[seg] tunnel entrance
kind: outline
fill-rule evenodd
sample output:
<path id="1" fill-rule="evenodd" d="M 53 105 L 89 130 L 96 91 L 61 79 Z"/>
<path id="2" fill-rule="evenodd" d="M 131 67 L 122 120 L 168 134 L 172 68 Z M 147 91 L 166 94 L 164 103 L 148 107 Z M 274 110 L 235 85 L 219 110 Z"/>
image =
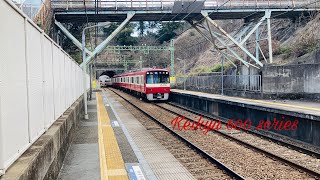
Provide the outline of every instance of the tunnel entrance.
<path id="1" fill-rule="evenodd" d="M 106 70 L 108 71 L 104 71 L 100 73 L 97 73 L 98 77 L 97 78 L 103 75 L 106 75 L 110 77 L 111 79 L 115 74 L 116 76 L 116 72 L 114 71 Z"/>

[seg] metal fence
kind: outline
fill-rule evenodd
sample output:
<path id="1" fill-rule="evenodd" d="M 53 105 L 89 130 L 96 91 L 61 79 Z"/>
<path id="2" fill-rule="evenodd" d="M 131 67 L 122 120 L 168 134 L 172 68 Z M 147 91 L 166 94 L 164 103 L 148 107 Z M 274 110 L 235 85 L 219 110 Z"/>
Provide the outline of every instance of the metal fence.
<path id="1" fill-rule="evenodd" d="M 9 0 L 1 0 L 0 5 L 0 16 L 1 30 L 0 37 L 1 41 L 0 46 L 0 175 L 34 142 L 64 113 L 66 109 L 72 105 L 83 93 L 83 72 L 76 62 L 39 28 L 18 8 Z"/>
<path id="2" fill-rule="evenodd" d="M 290 8 L 306 6 L 309 8 L 314 8 L 319 7 L 319 3 L 313 0 L 228 0 L 230 1 L 222 0 L 206 0 L 204 3 L 204 9 L 210 9 L 220 7 L 230 8 L 234 7 L 239 8 Z M 97 0 L 99 7 L 106 8 L 116 8 L 114 9 L 123 8 L 151 8 L 168 9 L 172 9 L 173 5 L 176 0 Z M 64 9 L 73 8 L 84 8 L 83 0 L 52 0 L 52 8 L 66 8 Z M 86 8 L 95 8 L 95 0 L 86 0 Z"/>
<path id="3" fill-rule="evenodd" d="M 262 88 L 262 86 L 261 75 L 223 75 L 223 78 L 219 73 L 219 75 L 202 76 L 182 77 L 178 77 L 176 80 L 176 84 L 174 85 L 178 88 L 183 89 L 184 87 L 187 89 L 192 90 L 196 89 L 199 90 L 203 89 L 208 90 L 212 90 L 212 92 L 219 92 L 223 89 L 224 90 L 239 91 L 246 91 L 261 92 Z M 222 79 L 223 79 L 223 83 L 222 84 Z"/>
<path id="4" fill-rule="evenodd" d="M 30 18 L 33 19 L 38 13 L 40 9 L 43 4 L 43 2 L 47 1 L 51 1 L 49 0 L 23 0 L 25 1 L 21 1 L 21 4 L 17 4 L 22 11 Z"/>

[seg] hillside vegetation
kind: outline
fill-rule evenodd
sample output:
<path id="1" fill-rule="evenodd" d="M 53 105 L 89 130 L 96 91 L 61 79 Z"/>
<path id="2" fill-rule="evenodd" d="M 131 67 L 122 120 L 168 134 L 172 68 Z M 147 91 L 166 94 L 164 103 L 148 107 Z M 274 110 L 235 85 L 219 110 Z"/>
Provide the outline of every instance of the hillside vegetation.
<path id="1" fill-rule="evenodd" d="M 320 15 L 311 15 L 311 17 L 300 17 L 294 21 L 290 19 L 282 19 L 272 20 L 272 39 L 274 59 L 274 64 L 286 64 L 293 63 L 296 58 L 312 52 L 317 49 L 319 49 L 320 31 Z M 217 50 L 194 29 L 189 29 L 175 40 L 176 51 L 175 56 L 186 60 L 186 66 L 187 74 L 192 75 L 203 73 L 207 73 L 220 71 L 221 65 L 221 55 L 218 50 Z M 231 21 L 221 21 L 217 22 L 228 32 L 231 33 L 238 30 L 243 25 L 243 21 L 237 20 Z M 247 47 L 253 55 L 255 53 L 255 35 L 253 34 L 249 40 Z M 260 41 L 261 48 L 266 58 L 268 59 L 268 44 L 266 39 Z M 177 61 L 176 64 L 176 70 L 180 76 L 183 71 L 183 62 Z M 226 62 L 225 69 L 234 67 L 230 63 Z M 266 36 L 266 28 L 261 28 L 262 32 L 262 36 Z M 263 56 L 260 54 L 260 62 L 265 63 Z M 243 55 L 237 48 L 233 48 L 234 50 Z M 239 64 L 239 61 L 235 61 L 236 64 Z"/>

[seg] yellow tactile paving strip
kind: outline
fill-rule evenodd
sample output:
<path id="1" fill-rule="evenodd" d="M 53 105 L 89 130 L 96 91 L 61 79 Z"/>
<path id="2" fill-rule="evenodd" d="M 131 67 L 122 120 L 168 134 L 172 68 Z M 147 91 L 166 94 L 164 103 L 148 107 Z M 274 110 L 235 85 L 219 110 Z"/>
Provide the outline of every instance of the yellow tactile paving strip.
<path id="1" fill-rule="evenodd" d="M 100 164 L 101 176 L 101 180 L 127 180 L 128 178 L 123 159 L 118 145 L 116 139 L 107 111 L 104 105 L 102 97 L 100 93 L 96 94 L 97 99 L 98 121 L 98 128 L 99 146 Z"/>

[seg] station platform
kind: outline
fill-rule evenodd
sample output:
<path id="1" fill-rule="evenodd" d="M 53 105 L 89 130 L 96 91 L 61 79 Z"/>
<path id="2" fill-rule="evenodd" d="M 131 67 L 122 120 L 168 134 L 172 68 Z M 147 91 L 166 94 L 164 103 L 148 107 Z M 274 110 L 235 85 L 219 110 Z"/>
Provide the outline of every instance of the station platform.
<path id="1" fill-rule="evenodd" d="M 217 118 L 226 121 L 232 120 L 232 119 L 245 121 L 249 119 L 252 124 L 252 129 L 268 121 L 272 123 L 272 128 L 262 133 L 268 134 L 272 137 L 283 138 L 287 138 L 288 141 L 294 140 L 295 142 L 297 139 L 300 145 L 306 143 L 306 146 L 314 145 L 316 149 L 320 149 L 320 131 L 317 130 L 320 128 L 320 103 L 303 101 L 283 100 L 258 100 L 245 98 L 226 96 L 201 92 L 191 91 L 176 89 L 171 89 L 170 101 L 178 105 L 186 107 L 186 108 L 201 112 L 213 118 Z M 284 128 L 284 123 L 291 123 L 298 122 L 296 130 L 289 130 Z"/>
<path id="2" fill-rule="evenodd" d="M 289 100 L 257 100 L 253 99 L 236 97 L 219 95 L 217 94 L 212 94 L 201 92 L 192 91 L 176 89 L 171 89 L 171 92 L 176 93 L 182 94 L 193 95 L 205 98 L 207 98 L 224 101 L 232 103 L 237 103 L 245 105 L 260 106 L 260 107 L 276 109 L 280 110 L 289 111 L 297 113 L 307 114 L 316 116 L 320 117 L 320 103 L 316 102 L 307 101 Z"/>
<path id="3" fill-rule="evenodd" d="M 184 180 L 191 179 L 195 179 L 181 163 L 150 133 L 146 129 L 114 96 L 105 91 L 95 93 L 92 101 L 89 102 L 89 120 L 83 120 L 79 133 L 76 136 L 74 140 L 88 143 L 88 138 L 91 139 L 89 144 L 84 145 L 88 148 L 79 148 L 79 144 L 72 145 L 68 152 L 62 169 L 58 179 L 118 179 L 135 179 L 139 180 L 148 179 L 179 179 Z M 81 131 L 82 126 L 91 127 L 91 130 Z"/>

